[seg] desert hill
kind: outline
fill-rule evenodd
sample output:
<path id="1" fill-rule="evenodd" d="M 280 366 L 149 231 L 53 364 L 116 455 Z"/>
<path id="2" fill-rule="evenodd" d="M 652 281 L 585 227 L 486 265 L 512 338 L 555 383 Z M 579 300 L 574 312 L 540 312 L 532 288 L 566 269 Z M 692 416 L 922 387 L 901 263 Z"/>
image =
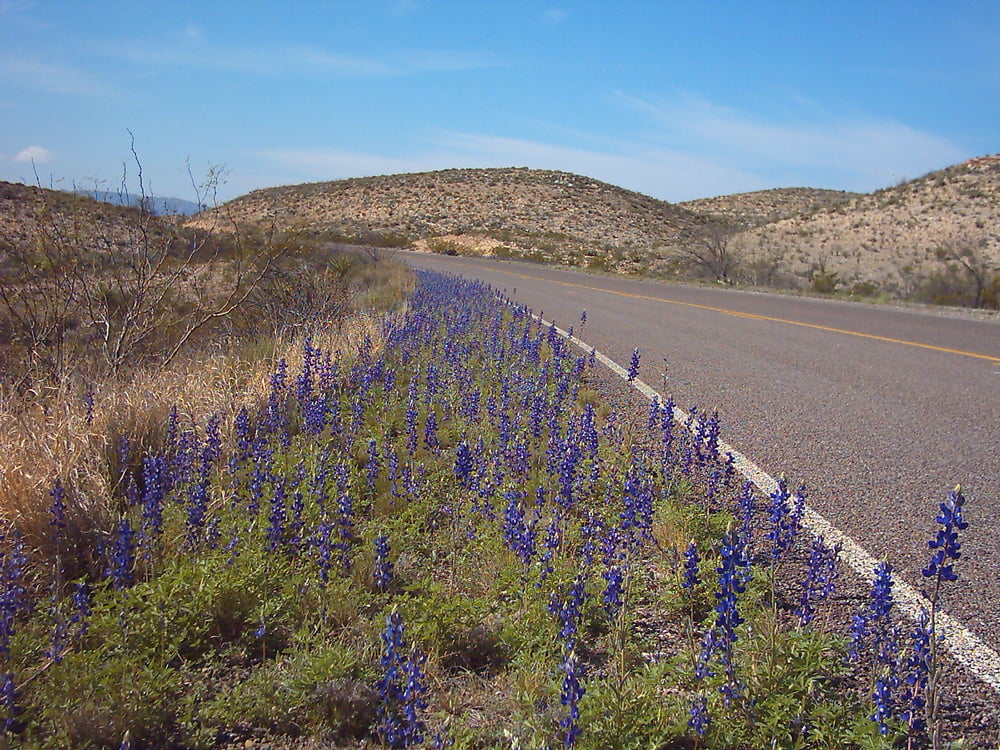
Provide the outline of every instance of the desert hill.
<path id="1" fill-rule="evenodd" d="M 295 230 L 323 239 L 409 246 L 424 251 L 523 258 L 623 272 L 643 272 L 669 277 L 697 275 L 720 278 L 720 274 L 699 259 L 707 245 L 729 257 L 730 269 L 721 280 L 820 291 L 843 291 L 962 304 L 971 303 L 958 293 L 967 272 L 959 256 L 976 262 L 987 284 L 1000 263 L 1000 156 L 985 156 L 870 194 L 807 188 L 785 188 L 714 197 L 672 204 L 586 177 L 563 172 L 522 168 L 462 169 L 361 178 L 260 189 L 189 220 L 195 225 L 219 224 L 219 218 Z"/>
<path id="2" fill-rule="evenodd" d="M 917 292 L 920 285 L 947 270 L 942 257 L 952 257 L 951 266 L 955 268 L 954 256 L 963 254 L 990 274 L 1000 272 L 1000 154 L 972 159 L 897 186 L 855 196 L 819 211 L 800 214 L 751 228 L 733 238 L 734 251 L 759 262 L 768 257 L 796 278 L 809 280 L 819 273 L 836 276 L 844 285 L 867 284 L 904 299 Z"/>
<path id="3" fill-rule="evenodd" d="M 861 194 L 843 191 L 807 188 L 777 188 L 772 189 L 685 201 L 676 205 L 697 213 L 720 218 L 735 227 L 747 229 L 783 219 L 799 216 L 806 216 L 841 204 L 859 196 Z"/>
<path id="4" fill-rule="evenodd" d="M 217 209 L 236 221 L 269 224 L 273 221 L 283 228 L 303 228 L 319 236 L 397 240 L 412 243 L 419 249 L 494 255 L 527 255 L 577 264 L 616 262 L 653 254 L 699 232 L 713 221 L 704 216 L 681 207 L 596 180 L 564 172 L 518 168 L 462 169 L 353 179 L 262 189 L 236 199 Z M 196 221 L 213 220 L 212 212 Z"/>
<path id="5" fill-rule="evenodd" d="M 75 243 L 82 251 L 99 251 L 108 249 L 109 245 L 120 246 L 134 241 L 137 226 L 141 226 L 157 237 L 167 238 L 171 233 L 172 221 L 142 214 L 138 209 L 110 204 L 86 195 L 0 181 L 0 252 L 8 245 L 19 249 L 35 245 L 43 233 L 61 243 Z"/>

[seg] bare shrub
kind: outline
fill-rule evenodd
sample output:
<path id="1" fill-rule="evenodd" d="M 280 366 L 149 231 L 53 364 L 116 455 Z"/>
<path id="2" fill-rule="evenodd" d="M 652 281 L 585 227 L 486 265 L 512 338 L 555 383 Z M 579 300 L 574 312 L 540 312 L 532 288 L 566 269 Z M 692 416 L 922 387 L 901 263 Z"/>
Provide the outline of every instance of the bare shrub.
<path id="1" fill-rule="evenodd" d="M 679 259 L 688 267 L 689 271 L 698 276 L 713 278 L 717 281 L 729 284 L 733 283 L 740 266 L 740 260 L 731 241 L 735 232 L 731 228 L 721 225 L 715 225 L 704 230 L 695 237 L 682 244 L 679 249 Z"/>
<path id="2" fill-rule="evenodd" d="M 1000 307 L 996 290 L 1000 283 L 1000 266 L 989 257 L 986 237 L 975 237 L 967 235 L 955 235 L 941 241 L 935 256 L 946 264 L 946 271 L 930 280 L 931 289 L 924 293 L 945 297 L 950 300 L 943 304 L 956 304 L 974 307 Z"/>

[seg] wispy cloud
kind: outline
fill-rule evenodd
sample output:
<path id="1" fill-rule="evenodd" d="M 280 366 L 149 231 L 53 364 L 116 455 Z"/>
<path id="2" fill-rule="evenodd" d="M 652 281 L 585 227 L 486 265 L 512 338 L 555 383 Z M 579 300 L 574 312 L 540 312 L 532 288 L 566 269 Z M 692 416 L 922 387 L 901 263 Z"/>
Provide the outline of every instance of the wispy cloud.
<path id="1" fill-rule="evenodd" d="M 497 134 L 436 130 L 413 140 L 408 153 L 398 157 L 363 151 L 275 149 L 256 154 L 289 181 L 317 180 L 462 167 L 525 166 L 578 173 L 667 200 L 676 201 L 770 188 L 803 186 L 868 191 L 960 161 L 970 156 L 946 139 L 894 121 L 865 117 L 829 117 L 811 103 L 793 103 L 785 107 L 802 114 L 780 121 L 693 98 L 665 102 L 618 94 L 619 103 L 637 115 L 626 133 L 609 136 L 550 126 L 551 140 L 524 139 Z"/>
<path id="2" fill-rule="evenodd" d="M 399 17 L 408 16 L 418 11 L 421 5 L 414 0 L 398 0 L 390 6 L 388 13 L 392 17 Z"/>
<path id="3" fill-rule="evenodd" d="M 31 8 L 35 4 L 29 0 L 0 0 L 0 15 L 5 15 L 22 12 Z"/>
<path id="4" fill-rule="evenodd" d="M 40 146 L 33 145 L 19 151 L 14 157 L 14 162 L 43 164 L 48 163 L 54 160 L 55 154 L 50 150 Z"/>
<path id="5" fill-rule="evenodd" d="M 480 53 L 424 50 L 397 51 L 380 56 L 354 55 L 312 45 L 223 45 L 211 41 L 201 27 L 189 23 L 181 35 L 153 41 L 106 44 L 98 52 L 109 57 L 123 59 L 134 65 L 223 71 L 275 77 L 296 76 L 333 76 L 349 78 L 372 78 L 409 75 L 424 72 L 464 70 L 495 67 L 498 63 L 494 56 Z"/>
<path id="6" fill-rule="evenodd" d="M 814 106 L 803 106 L 781 120 L 714 103 L 695 97 L 681 97 L 671 100 L 645 99 L 619 92 L 619 100 L 637 112 L 648 122 L 647 137 L 662 146 L 722 161 L 770 180 L 798 174 L 824 174 L 844 180 L 844 189 L 869 190 L 886 185 L 903 175 L 916 176 L 932 169 L 957 162 L 969 156 L 960 147 L 949 140 L 893 120 L 860 115 L 852 117 L 825 114 Z"/>
<path id="7" fill-rule="evenodd" d="M 712 163 L 700 158 L 663 149 L 637 149 L 632 152 L 618 152 L 582 149 L 535 141 L 492 135 L 440 131 L 424 141 L 428 146 L 411 156 L 395 157 L 372 153 L 338 150 L 275 149 L 258 152 L 256 156 L 270 164 L 271 170 L 281 175 L 281 181 L 317 181 L 352 177 L 459 168 L 518 166 L 574 172 L 660 198 L 676 201 L 728 192 L 766 187 L 755 175 Z"/>
<path id="8" fill-rule="evenodd" d="M 56 94 L 98 97 L 105 97 L 113 95 L 113 89 L 101 79 L 83 71 L 57 63 L 45 62 L 37 59 L 0 55 L 0 81 L 5 81 L 12 85 Z"/>
<path id="9" fill-rule="evenodd" d="M 548 8 L 543 14 L 543 19 L 546 23 L 555 24 L 559 24 L 565 21 L 569 17 L 569 13 L 564 10 L 556 8 Z"/>

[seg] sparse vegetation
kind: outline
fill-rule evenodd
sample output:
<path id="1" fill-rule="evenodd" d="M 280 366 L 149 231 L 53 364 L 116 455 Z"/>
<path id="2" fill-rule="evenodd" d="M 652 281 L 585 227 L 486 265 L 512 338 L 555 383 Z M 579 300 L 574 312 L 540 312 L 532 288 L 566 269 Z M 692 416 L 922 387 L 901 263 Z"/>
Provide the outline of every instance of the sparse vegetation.
<path id="1" fill-rule="evenodd" d="M 934 623 L 939 589 L 953 578 L 964 499 L 957 488 L 943 505 L 930 566 L 927 618 L 905 632 L 886 603 L 892 572 L 881 568 L 857 615 L 827 608 L 837 581 L 837 552 L 802 530 L 804 493 L 782 485 L 767 499 L 738 484 L 730 459 L 719 452 L 719 419 L 708 413 L 682 423 L 672 403 L 653 403 L 646 419 L 615 410 L 603 397 L 588 357 L 522 309 L 475 285 L 426 273 L 419 282 L 380 250 L 350 254 L 296 234 L 232 227 L 228 235 L 161 222 L 142 212 L 97 213 L 88 202 L 60 208 L 46 192 L 30 192 L 47 206 L 26 223 L 5 225 L 0 297 L 6 308 L 5 378 L 0 387 L 0 709 L 3 743 L 28 748 L 341 746 L 366 747 L 894 747 L 905 741 L 941 746 L 943 681 Z M 607 270 L 647 267 L 650 255 L 627 244 L 566 246 L 569 233 L 500 234 L 492 239 L 510 255 L 547 261 L 558 255 Z M 779 279 L 785 255 L 761 242 L 759 262 L 726 264 L 720 278 Z M 955 250 L 941 284 L 968 284 L 975 253 Z M 836 293 L 846 285 L 825 260 L 807 274 L 816 292 Z M 555 172 L 545 182 L 561 189 L 602 189 Z M 436 234 L 439 251 L 465 252 L 468 244 Z M 855 279 L 850 293 L 878 292 L 871 282 Z M 980 304 L 995 295 L 996 280 L 980 289 Z M 628 377 L 639 374 L 638 348 Z"/>

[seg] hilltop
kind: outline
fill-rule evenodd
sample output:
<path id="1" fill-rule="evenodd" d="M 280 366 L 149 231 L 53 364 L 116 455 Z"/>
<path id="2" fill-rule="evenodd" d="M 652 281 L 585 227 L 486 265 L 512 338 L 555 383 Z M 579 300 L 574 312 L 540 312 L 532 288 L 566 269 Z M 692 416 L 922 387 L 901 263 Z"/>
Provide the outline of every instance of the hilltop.
<path id="1" fill-rule="evenodd" d="M 311 234 L 333 238 L 378 240 L 414 244 L 417 249 L 488 255 L 525 255 L 577 265 L 613 264 L 654 254 L 704 230 L 713 220 L 680 206 L 582 176 L 557 171 L 516 168 L 462 169 L 362 178 L 261 189 L 238 198 L 217 209 L 238 222 L 276 224 L 283 228 L 305 228 Z M 196 220 L 213 220 L 212 211 Z"/>
<path id="2" fill-rule="evenodd" d="M 819 211 L 840 205 L 861 195 L 853 192 L 810 188 L 777 188 L 758 191 L 725 195 L 682 202 L 677 205 L 699 214 L 716 217 L 735 227 L 747 229 L 788 218 L 811 215 Z"/>
<path id="3" fill-rule="evenodd" d="M 162 239 L 166 238 L 173 232 L 173 224 L 168 218 L 160 219 L 143 213 L 137 208 L 110 204 L 86 195 L 0 181 L 0 250 L 4 243 L 20 248 L 36 244 L 41 232 L 75 243 L 82 251 L 97 251 L 133 241 L 138 224 Z"/>
<path id="4" fill-rule="evenodd" d="M 700 276 L 761 286 L 894 297 L 952 304 L 991 304 L 989 286 L 1000 263 L 1000 156 L 985 156 L 870 194 L 810 188 L 784 188 L 720 196 L 673 204 L 583 176 L 556 171 L 521 168 L 461 169 L 360 178 L 268 188 L 252 192 L 188 221 L 195 226 L 218 224 L 218 218 L 297 231 L 324 240 L 411 247 L 421 251 L 528 259 L 628 273 L 648 273 L 669 278 Z M 726 267 L 705 258 L 706 254 L 722 258 Z"/>
<path id="5" fill-rule="evenodd" d="M 815 278 L 817 273 L 836 276 L 844 285 L 871 285 L 899 297 L 908 297 L 947 272 L 942 257 L 962 256 L 994 274 L 1000 267 L 1000 155 L 978 157 L 890 188 L 852 197 L 819 211 L 805 212 L 745 230 L 734 238 L 735 251 L 749 258 L 771 258 L 787 273 L 806 280 Z"/>

